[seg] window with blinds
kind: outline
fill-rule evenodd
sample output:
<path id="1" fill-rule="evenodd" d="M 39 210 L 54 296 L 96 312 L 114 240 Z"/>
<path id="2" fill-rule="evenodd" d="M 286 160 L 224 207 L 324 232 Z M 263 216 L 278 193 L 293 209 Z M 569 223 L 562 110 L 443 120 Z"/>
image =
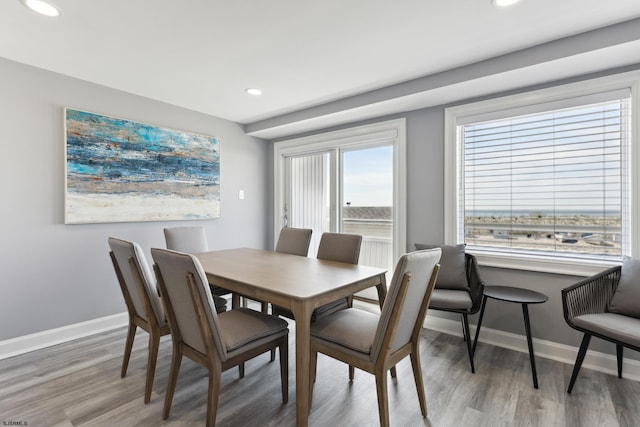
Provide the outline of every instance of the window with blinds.
<path id="1" fill-rule="evenodd" d="M 583 103 L 566 107 L 541 110 L 540 104 L 533 107 L 536 111 L 510 116 L 504 112 L 465 119 L 463 124 L 458 123 L 458 242 L 464 241 L 470 249 L 573 257 L 619 259 L 628 252 L 629 191 L 630 95 L 628 91 L 598 95 L 605 101 Z"/>

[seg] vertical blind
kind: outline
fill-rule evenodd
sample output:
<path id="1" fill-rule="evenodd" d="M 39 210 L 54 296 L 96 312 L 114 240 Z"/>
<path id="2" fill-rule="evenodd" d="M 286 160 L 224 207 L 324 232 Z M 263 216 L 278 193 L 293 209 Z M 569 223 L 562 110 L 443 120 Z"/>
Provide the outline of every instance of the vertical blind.
<path id="1" fill-rule="evenodd" d="M 315 256 L 322 232 L 329 229 L 327 224 L 329 205 L 329 153 L 319 153 L 309 155 L 288 157 L 288 167 L 289 197 L 290 205 L 287 213 L 289 227 L 308 228 L 321 232 L 313 232 L 310 244 L 310 256 Z"/>
<path id="2" fill-rule="evenodd" d="M 629 218 L 628 205 L 628 153 L 630 117 L 630 96 L 627 90 L 622 98 L 615 92 L 613 99 L 509 117 L 476 121 L 458 126 L 460 149 L 458 218 L 461 224 L 459 240 L 476 249 L 542 252 L 563 255 L 591 257 L 622 257 L 628 242 L 626 222 Z"/>

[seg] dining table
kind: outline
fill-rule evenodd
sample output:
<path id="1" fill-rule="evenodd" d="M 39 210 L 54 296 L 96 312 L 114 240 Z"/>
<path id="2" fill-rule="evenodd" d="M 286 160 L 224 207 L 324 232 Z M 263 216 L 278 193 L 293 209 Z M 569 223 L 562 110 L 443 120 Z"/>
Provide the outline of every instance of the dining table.
<path id="1" fill-rule="evenodd" d="M 217 250 L 195 254 L 203 268 L 210 283 L 256 301 L 266 302 L 287 308 L 292 312 L 295 320 L 296 425 L 300 427 L 308 426 L 310 405 L 310 332 L 311 316 L 315 308 L 350 295 L 367 288 L 376 286 L 381 308 L 386 296 L 387 290 L 385 269 L 324 260 L 250 248 L 233 248 L 235 249 Z"/>

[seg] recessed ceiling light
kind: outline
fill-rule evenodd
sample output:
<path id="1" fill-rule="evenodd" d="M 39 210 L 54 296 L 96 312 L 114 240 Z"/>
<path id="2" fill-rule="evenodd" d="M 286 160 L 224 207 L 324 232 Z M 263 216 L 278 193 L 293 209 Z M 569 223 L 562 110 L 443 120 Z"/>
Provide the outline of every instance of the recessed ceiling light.
<path id="1" fill-rule="evenodd" d="M 262 90 L 255 88 L 248 88 L 244 90 L 251 95 L 257 96 L 262 94 Z"/>
<path id="2" fill-rule="evenodd" d="M 519 2 L 521 0 L 492 0 L 494 6 L 501 7 L 505 7 L 513 5 Z"/>
<path id="3" fill-rule="evenodd" d="M 60 15 L 60 11 L 56 7 L 51 4 L 41 0 L 23 0 L 24 4 L 29 8 L 34 11 L 40 14 L 51 17 L 55 17 Z"/>

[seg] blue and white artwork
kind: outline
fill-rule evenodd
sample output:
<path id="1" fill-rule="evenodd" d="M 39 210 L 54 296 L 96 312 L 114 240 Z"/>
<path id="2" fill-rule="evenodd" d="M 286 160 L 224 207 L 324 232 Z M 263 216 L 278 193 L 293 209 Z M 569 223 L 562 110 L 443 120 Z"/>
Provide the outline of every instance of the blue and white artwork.
<path id="1" fill-rule="evenodd" d="M 66 166 L 65 224 L 181 220 L 211 219 L 220 217 L 219 156 L 219 141 L 214 137 L 159 127 L 82 111 L 65 108 Z"/>

